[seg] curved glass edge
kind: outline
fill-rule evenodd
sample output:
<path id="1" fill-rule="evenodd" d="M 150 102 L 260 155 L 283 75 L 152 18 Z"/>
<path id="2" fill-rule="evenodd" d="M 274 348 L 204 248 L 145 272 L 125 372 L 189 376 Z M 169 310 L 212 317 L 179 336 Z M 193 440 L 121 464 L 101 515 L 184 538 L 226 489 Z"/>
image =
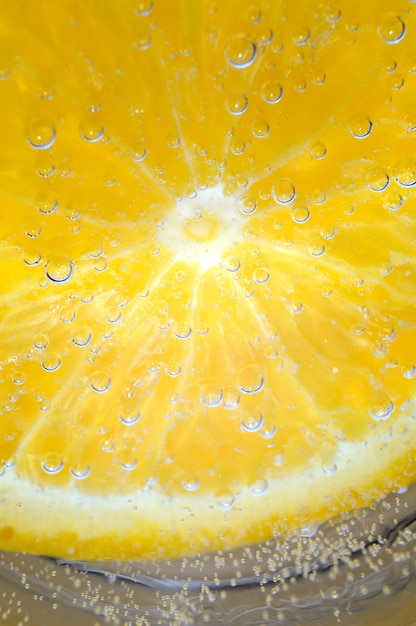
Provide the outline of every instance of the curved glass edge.
<path id="1" fill-rule="evenodd" d="M 378 613 L 377 624 L 416 625 L 416 483 L 405 492 L 392 494 L 373 507 L 354 511 L 326 522 L 315 530 L 303 529 L 300 533 L 231 552 L 196 556 L 191 559 L 157 563 L 65 563 L 44 557 L 4 552 L 0 553 L 0 581 L 16 589 L 26 598 L 41 598 L 59 611 L 59 616 L 82 610 L 83 624 L 97 626 L 106 625 L 181 626 L 270 624 L 292 625 L 317 622 L 324 626 L 326 618 L 347 624 L 361 624 L 359 615 Z M 410 612 L 405 621 L 399 622 L 399 615 L 407 606 Z M 382 622 L 394 605 L 393 622 Z M 353 614 L 353 622 L 347 620 Z"/>

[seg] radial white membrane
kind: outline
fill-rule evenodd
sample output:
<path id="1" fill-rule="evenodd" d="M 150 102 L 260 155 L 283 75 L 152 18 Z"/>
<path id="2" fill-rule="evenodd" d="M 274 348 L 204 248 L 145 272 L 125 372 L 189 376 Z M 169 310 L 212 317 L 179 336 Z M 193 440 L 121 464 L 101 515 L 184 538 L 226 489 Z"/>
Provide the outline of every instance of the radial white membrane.
<path id="1" fill-rule="evenodd" d="M 238 198 L 225 195 L 223 185 L 219 185 L 215 187 L 199 190 L 193 197 L 184 199 L 178 202 L 159 225 L 156 240 L 170 249 L 174 255 L 174 260 L 194 264 L 198 262 L 201 272 L 220 264 L 221 260 L 227 252 L 231 252 L 233 248 L 243 237 L 243 231 L 247 218 L 240 211 Z"/>

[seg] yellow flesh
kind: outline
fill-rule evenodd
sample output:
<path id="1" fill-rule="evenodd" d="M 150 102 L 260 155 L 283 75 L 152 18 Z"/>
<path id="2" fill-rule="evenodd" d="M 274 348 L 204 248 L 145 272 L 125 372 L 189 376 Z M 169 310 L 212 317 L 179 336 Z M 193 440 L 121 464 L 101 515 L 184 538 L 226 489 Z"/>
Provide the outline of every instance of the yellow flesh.
<path id="1" fill-rule="evenodd" d="M 386 492 L 409 485 L 416 475 L 415 188 L 416 5 L 403 0 L 341 1 L 334 6 L 308 1 L 225 2 L 144 0 L 104 3 L 91 0 L 53 3 L 16 1 L 2 5 L 0 67 L 0 237 L 0 458 L 4 467 L 0 482 L 0 547 L 79 558 L 164 558 L 263 540 L 283 531 L 315 524 L 342 511 L 372 504 Z"/>

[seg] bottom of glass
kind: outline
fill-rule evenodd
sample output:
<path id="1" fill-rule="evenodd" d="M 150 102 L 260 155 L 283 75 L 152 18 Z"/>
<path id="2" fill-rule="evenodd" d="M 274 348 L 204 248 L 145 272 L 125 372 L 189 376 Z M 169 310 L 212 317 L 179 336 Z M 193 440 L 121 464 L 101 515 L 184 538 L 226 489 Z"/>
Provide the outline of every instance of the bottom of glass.
<path id="1" fill-rule="evenodd" d="M 82 613 L 82 626 L 147 626 L 258 625 L 292 625 L 318 622 L 320 626 L 337 623 L 355 625 L 374 623 L 411 626 L 416 624 L 416 483 L 405 492 L 391 494 L 374 507 L 357 510 L 330 520 L 316 528 L 305 528 L 297 533 L 235 550 L 158 563 L 84 562 L 70 563 L 43 557 L 4 552 L 0 554 L 0 610 L 7 604 L 10 615 L 15 611 L 16 620 L 5 622 L 11 625 L 37 624 L 39 610 L 45 626 L 55 624 L 58 617 L 62 626 Z"/>

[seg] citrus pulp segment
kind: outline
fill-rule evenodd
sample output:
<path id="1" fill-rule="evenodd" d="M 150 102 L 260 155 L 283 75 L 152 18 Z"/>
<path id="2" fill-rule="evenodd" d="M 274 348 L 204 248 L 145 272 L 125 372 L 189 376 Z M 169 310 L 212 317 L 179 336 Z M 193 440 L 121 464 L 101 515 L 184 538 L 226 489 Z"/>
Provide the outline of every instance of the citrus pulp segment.
<path id="1" fill-rule="evenodd" d="M 389 491 L 406 488 L 415 478 L 415 201 L 416 165 L 413 157 L 416 68 L 411 43 L 416 24 L 414 4 L 399 0 L 374 3 L 338 2 L 336 7 L 312 2 L 192 3 L 143 0 L 108 6 L 86 1 L 53 5 L 42 1 L 30 9 L 20 0 L 4 8 L 0 73 L 1 125 L 0 325 L 1 409 L 0 545 L 5 548 L 76 558 L 163 558 L 226 548 L 266 539 L 285 531 L 315 525 L 341 512 L 372 504 Z"/>

